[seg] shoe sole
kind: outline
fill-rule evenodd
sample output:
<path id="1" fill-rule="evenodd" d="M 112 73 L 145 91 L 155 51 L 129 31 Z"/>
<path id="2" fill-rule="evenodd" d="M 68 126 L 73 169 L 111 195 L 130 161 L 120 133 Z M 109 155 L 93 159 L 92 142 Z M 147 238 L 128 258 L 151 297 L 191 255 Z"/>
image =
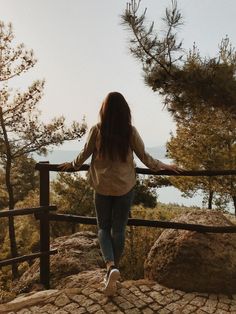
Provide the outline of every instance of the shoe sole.
<path id="1" fill-rule="evenodd" d="M 117 289 L 117 287 L 116 283 L 119 278 L 120 280 L 120 274 L 119 270 L 115 269 L 113 270 L 111 270 L 111 271 L 108 278 L 106 286 L 104 290 L 104 292 L 107 296 L 111 296 L 115 294 Z"/>

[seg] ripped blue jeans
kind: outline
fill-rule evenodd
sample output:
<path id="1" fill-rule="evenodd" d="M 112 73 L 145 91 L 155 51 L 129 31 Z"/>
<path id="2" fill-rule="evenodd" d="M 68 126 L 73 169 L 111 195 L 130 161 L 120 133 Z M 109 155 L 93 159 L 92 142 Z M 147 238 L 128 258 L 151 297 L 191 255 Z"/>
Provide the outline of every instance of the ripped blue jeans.
<path id="1" fill-rule="evenodd" d="M 105 263 L 109 261 L 113 261 L 117 267 L 123 252 L 125 244 L 125 231 L 134 194 L 134 190 L 133 189 L 126 194 L 121 196 L 108 196 L 99 194 L 95 192 L 94 198 L 95 204 L 95 209 L 97 218 L 98 232 L 98 237 L 101 250 Z"/>

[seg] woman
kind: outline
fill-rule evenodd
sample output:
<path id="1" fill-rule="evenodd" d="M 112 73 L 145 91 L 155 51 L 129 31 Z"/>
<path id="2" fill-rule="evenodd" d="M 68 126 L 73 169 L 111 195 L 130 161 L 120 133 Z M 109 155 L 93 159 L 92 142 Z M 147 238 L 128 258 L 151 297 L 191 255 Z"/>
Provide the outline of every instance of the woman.
<path id="1" fill-rule="evenodd" d="M 124 249 L 125 237 L 125 230 L 133 197 L 133 188 L 136 182 L 135 166 L 133 158 L 133 151 L 148 168 L 155 171 L 160 170 L 173 170 L 177 172 L 178 168 L 174 165 L 167 165 L 158 160 L 152 158 L 145 150 L 144 144 L 136 129 L 131 123 L 131 114 L 130 109 L 123 95 L 117 92 L 110 92 L 103 102 L 100 112 L 100 122 L 91 128 L 89 134 L 87 141 L 82 151 L 72 163 L 64 163 L 59 166 L 61 170 L 67 170 L 72 168 L 78 170 L 88 157 L 92 155 L 91 163 L 88 174 L 88 178 L 91 185 L 95 191 L 95 209 L 97 218 L 98 232 L 98 237 L 102 253 L 107 269 L 104 292 L 108 295 L 113 295 L 116 291 L 116 283 L 120 276 L 119 268 L 119 262 Z"/>

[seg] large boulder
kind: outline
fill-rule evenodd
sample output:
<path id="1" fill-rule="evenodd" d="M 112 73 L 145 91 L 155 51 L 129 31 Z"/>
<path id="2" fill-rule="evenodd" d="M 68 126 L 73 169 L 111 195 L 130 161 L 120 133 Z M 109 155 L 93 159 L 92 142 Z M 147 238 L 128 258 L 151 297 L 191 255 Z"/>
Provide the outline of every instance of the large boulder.
<path id="1" fill-rule="evenodd" d="M 64 236 L 54 239 L 51 244 L 51 249 L 57 249 L 58 253 L 50 256 L 50 283 L 52 288 L 53 288 L 66 277 L 85 271 L 99 269 L 104 265 L 100 251 L 97 235 L 95 233 L 88 231 L 78 232 L 68 236 Z M 38 285 L 39 279 L 39 258 L 34 263 L 21 277 L 16 283 L 14 289 L 15 293 L 26 292 L 37 289 L 41 289 L 40 285 Z"/>
<path id="2" fill-rule="evenodd" d="M 162 233 L 151 249 L 145 263 L 144 268 L 145 278 L 157 281 L 159 283 L 168 287 L 188 291 L 226 293 L 236 293 L 236 234 L 199 233 L 190 231 L 169 229 L 162 232 Z M 233 224 L 221 212 L 209 210 L 196 210 L 179 217 L 176 221 L 187 223 L 192 223 L 217 226 L 228 226 Z"/>

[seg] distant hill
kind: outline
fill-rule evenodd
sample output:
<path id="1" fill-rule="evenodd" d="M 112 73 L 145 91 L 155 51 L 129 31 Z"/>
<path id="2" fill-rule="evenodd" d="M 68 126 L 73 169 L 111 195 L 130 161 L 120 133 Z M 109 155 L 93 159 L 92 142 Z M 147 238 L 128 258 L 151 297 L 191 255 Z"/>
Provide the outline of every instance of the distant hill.
<path id="1" fill-rule="evenodd" d="M 56 164 L 71 161 L 76 158 L 80 151 L 68 150 L 54 150 L 51 152 L 47 154 L 49 155 L 45 156 L 41 156 L 35 155 L 34 157 L 36 161 L 48 161 L 51 163 Z M 165 159 L 166 150 L 164 146 L 159 146 L 155 147 L 147 147 L 146 149 L 150 155 L 157 159 Z"/>

